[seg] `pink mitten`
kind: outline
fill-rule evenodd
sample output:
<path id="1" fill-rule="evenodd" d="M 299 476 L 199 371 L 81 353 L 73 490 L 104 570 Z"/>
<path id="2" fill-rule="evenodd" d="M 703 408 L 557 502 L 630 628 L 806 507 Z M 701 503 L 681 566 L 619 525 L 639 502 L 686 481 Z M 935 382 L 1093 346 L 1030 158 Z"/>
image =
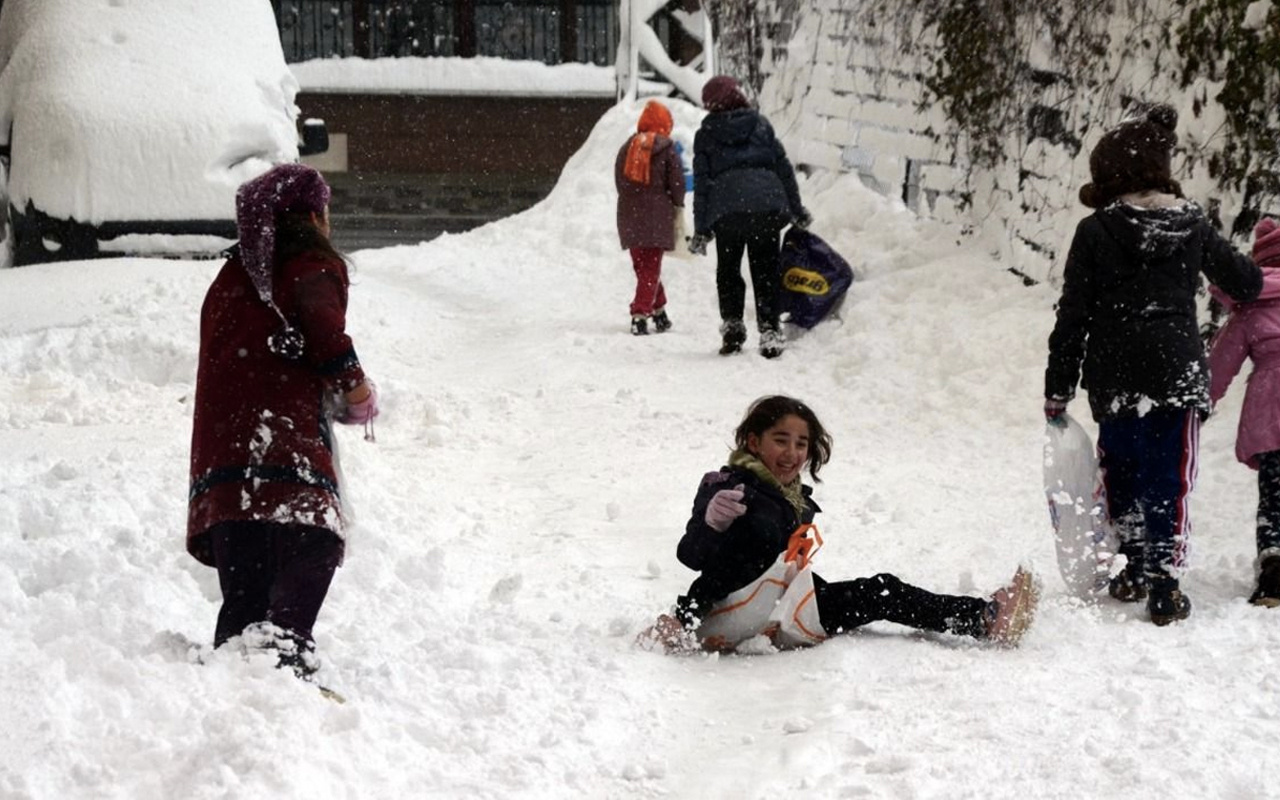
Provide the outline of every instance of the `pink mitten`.
<path id="1" fill-rule="evenodd" d="M 704 518 L 707 525 L 718 532 L 724 532 L 732 523 L 736 519 L 746 512 L 747 507 L 742 501 L 744 494 L 744 484 L 739 484 L 734 489 L 722 489 L 713 496 L 707 507 Z"/>
<path id="2" fill-rule="evenodd" d="M 360 402 L 348 404 L 336 417 L 336 421 L 341 424 L 352 425 L 362 425 L 377 417 L 379 413 L 377 389 L 372 382 L 368 382 L 370 391 L 367 397 Z"/>

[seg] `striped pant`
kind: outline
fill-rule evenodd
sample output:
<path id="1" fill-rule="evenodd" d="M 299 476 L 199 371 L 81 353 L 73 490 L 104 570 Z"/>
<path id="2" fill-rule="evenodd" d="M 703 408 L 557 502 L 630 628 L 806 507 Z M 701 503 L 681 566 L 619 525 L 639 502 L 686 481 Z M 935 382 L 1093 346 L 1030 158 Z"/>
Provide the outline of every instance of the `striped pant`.
<path id="1" fill-rule="evenodd" d="M 1185 571 L 1191 526 L 1188 514 L 1188 500 L 1196 479 L 1200 418 L 1195 409 L 1157 407 L 1142 415 L 1101 420 L 1099 424 L 1098 450 L 1107 514 L 1118 536 L 1120 549 L 1132 565 L 1140 565 L 1147 579 L 1180 578 Z"/>

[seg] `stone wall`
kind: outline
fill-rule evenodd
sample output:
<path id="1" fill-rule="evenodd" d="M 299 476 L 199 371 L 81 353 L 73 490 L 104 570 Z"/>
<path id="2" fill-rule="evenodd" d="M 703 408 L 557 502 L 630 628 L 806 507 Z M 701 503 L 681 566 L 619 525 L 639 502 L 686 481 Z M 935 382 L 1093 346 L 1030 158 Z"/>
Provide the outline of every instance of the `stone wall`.
<path id="1" fill-rule="evenodd" d="M 867 3 L 856 0 L 815 0 L 786 8 L 773 0 L 767 14 L 788 16 L 789 41 L 775 50 L 760 92 L 760 107 L 773 121 L 798 166 L 857 173 L 865 183 L 926 216 L 953 223 L 989 242 L 994 261 L 1037 281 L 1056 277 L 1076 222 L 1088 211 L 1075 200 L 1080 185 L 1088 180 L 1087 154 L 1102 132 L 1120 120 L 1125 106 L 1134 100 L 1169 102 L 1180 110 L 1181 147 L 1173 166 L 1189 196 L 1219 215 L 1228 228 L 1241 199 L 1220 189 L 1205 171 L 1223 116 L 1213 103 L 1214 85 L 1202 79 L 1183 89 L 1174 82 L 1167 49 L 1152 46 L 1155 31 L 1169 32 L 1174 5 L 1170 0 L 1121 0 L 1111 18 L 1098 20 L 1109 36 L 1110 50 L 1096 72 L 1105 79 L 1075 86 L 1067 75 L 1080 73 L 1059 62 L 1055 46 L 1028 30 L 1029 52 L 1010 56 L 1028 60 L 1017 93 L 1018 124 L 1003 146 L 1003 156 L 996 166 L 977 166 L 968 156 L 968 141 L 937 104 L 928 104 L 922 79 L 937 51 L 934 30 L 903 30 L 891 19 L 868 24 Z M 902 35 L 914 42 L 914 56 L 902 54 Z"/>

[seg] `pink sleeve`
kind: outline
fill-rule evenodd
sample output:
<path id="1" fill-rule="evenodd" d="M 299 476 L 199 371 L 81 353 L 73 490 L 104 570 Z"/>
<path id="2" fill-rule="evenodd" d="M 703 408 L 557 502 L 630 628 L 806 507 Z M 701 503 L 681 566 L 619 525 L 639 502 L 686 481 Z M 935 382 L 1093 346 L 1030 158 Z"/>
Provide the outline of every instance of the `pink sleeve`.
<path id="1" fill-rule="evenodd" d="M 1249 352 L 1246 328 L 1238 314 L 1232 314 L 1225 326 L 1214 337 L 1208 361 L 1210 373 L 1210 398 L 1215 404 L 1224 396 L 1229 386 L 1239 371 Z"/>

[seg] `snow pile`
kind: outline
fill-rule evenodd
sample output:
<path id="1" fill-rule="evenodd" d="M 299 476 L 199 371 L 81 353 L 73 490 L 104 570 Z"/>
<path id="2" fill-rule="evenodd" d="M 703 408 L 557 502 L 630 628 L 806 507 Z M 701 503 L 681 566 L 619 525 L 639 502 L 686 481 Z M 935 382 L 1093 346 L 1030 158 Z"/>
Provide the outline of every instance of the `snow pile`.
<path id="1" fill-rule="evenodd" d="M 349 698 L 338 706 L 261 658 L 207 649 L 219 601 L 216 577 L 182 550 L 198 305 L 218 265 L 122 259 L 0 272 L 0 625 L 0 797 L 21 799 L 223 797 L 921 797 L 982 798 L 1163 796 L 1265 798 L 1275 769 L 1277 613 L 1246 605 L 1252 561 L 1253 475 L 1233 461 L 1232 440 L 1242 389 L 1230 395 L 1204 431 L 1189 622 L 1156 630 L 1136 608 L 1069 600 L 1056 574 L 1041 482 L 1041 378 L 1055 292 L 990 268 L 987 253 L 867 190 L 853 176 L 812 178 L 801 185 L 814 227 L 859 269 L 842 317 L 794 341 L 783 358 L 719 357 L 713 260 L 667 265 L 672 332 L 643 338 L 627 335 L 632 268 L 615 241 L 612 164 L 640 109 L 623 106 L 606 115 L 547 200 L 525 214 L 428 244 L 356 253 L 350 325 L 363 359 L 386 396 L 375 445 L 350 428 L 338 431 L 357 527 L 316 630 L 325 680 Z M 673 557 L 700 475 L 722 464 L 743 409 L 759 395 L 780 390 L 809 400 L 835 436 L 834 458 L 816 491 L 825 546 L 815 564 L 830 580 L 885 571 L 937 591 L 990 593 L 1023 559 L 1037 564 L 1048 589 L 1040 619 L 1016 652 L 879 624 L 807 651 L 754 657 L 666 658 L 634 650 L 632 640 L 693 578 Z M 697 124 L 694 108 L 674 103 L 678 135 Z"/>
<path id="2" fill-rule="evenodd" d="M 0 134 L 13 146 L 9 191 L 12 204 L 23 211 L 29 200 L 50 216 L 94 223 L 116 220 L 233 219 L 235 187 L 274 164 L 297 159 L 294 100 L 298 85 L 285 65 L 271 8 L 259 0 L 91 0 L 10 0 L 0 14 Z"/>

